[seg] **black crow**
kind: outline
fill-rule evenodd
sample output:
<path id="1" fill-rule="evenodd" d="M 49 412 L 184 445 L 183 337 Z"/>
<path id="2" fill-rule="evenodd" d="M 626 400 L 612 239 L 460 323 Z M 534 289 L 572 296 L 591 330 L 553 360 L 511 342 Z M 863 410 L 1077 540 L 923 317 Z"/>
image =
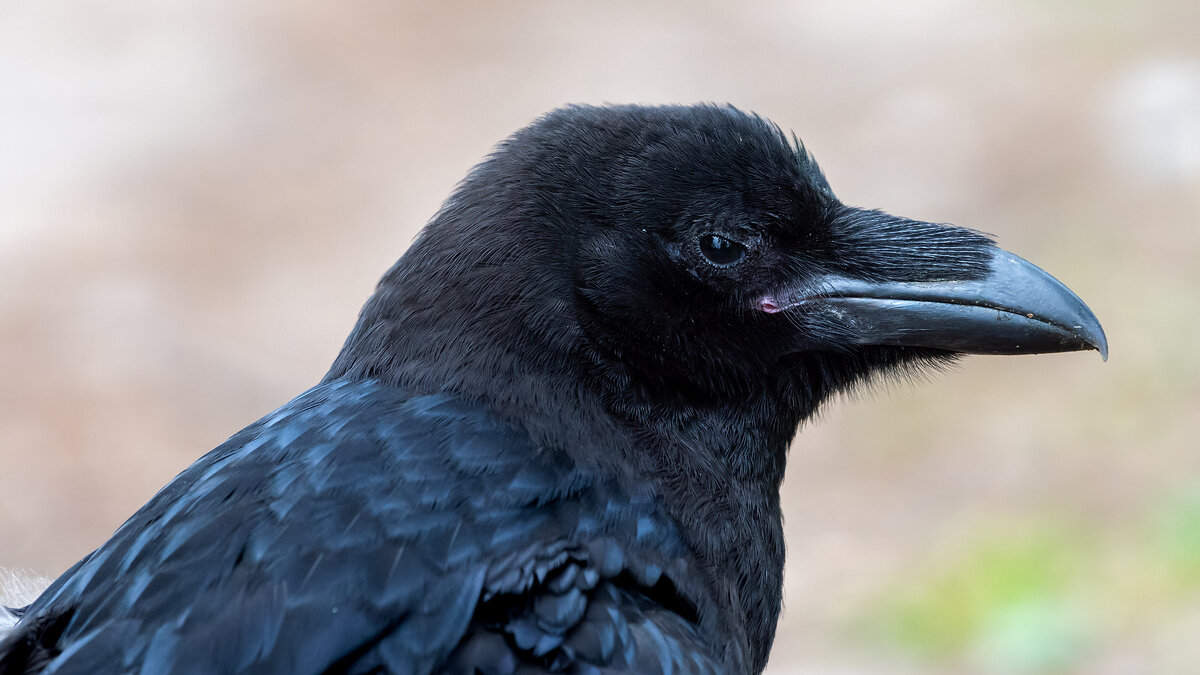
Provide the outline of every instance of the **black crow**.
<path id="1" fill-rule="evenodd" d="M 1099 323 L 1082 301 L 1051 276 L 973 231 L 842 205 L 805 149 L 772 123 L 729 106 L 563 107 L 515 134 L 473 170 L 379 285 L 328 374 L 319 384 L 240 432 L 182 472 L 101 546 L 49 585 L 0 646 L 0 673 L 758 673 L 766 664 L 780 609 L 784 554 L 779 493 L 788 445 L 799 424 L 832 394 L 869 379 L 944 363 L 959 353 L 1012 354 L 1108 348 Z"/>

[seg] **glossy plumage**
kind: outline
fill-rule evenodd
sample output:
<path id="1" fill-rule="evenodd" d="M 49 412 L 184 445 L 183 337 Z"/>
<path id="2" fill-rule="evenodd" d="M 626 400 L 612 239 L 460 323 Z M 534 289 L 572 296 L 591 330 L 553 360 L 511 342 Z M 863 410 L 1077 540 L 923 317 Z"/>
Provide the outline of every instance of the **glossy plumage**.
<path id="1" fill-rule="evenodd" d="M 1098 322 L 1074 294 L 1040 270 L 1001 251 L 980 233 L 845 206 L 802 146 L 763 119 L 725 106 L 565 107 L 518 132 L 475 168 L 379 285 L 322 383 L 239 433 L 180 474 L 100 547 L 50 585 L 0 645 L 0 675 L 23 673 L 756 673 L 765 668 L 782 602 L 784 549 L 779 490 L 789 443 L 797 428 L 829 395 L 873 378 L 943 363 L 957 351 L 1000 353 L 1106 348 Z"/>
<path id="2" fill-rule="evenodd" d="M 414 672 L 513 672 L 519 662 L 530 672 L 658 672 L 719 672 L 724 650 L 709 648 L 712 627 L 697 622 L 697 605 L 671 581 L 691 575 L 690 556 L 671 524 L 648 497 L 631 495 L 613 482 L 572 464 L 563 454 L 534 445 L 525 433 L 447 395 L 408 396 L 373 381 L 323 383 L 235 436 L 183 472 L 99 548 L 44 594 L 24 621 L 56 636 L 53 645 L 43 645 L 28 634 L 7 647 L 6 668 L 21 660 L 55 673 L 126 671 L 150 673 L 225 672 L 325 673 Z"/>

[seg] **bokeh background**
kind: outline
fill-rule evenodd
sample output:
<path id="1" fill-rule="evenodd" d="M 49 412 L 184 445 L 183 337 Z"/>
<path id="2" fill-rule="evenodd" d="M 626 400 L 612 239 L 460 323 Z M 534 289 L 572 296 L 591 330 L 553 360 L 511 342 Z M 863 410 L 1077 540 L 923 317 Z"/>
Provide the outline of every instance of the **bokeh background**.
<path id="1" fill-rule="evenodd" d="M 949 375 L 835 402 L 803 430 L 792 450 L 784 496 L 789 555 L 786 601 L 770 673 L 1200 673 L 1200 263 L 1200 2 L 1085 0 L 670 2 L 416 2 L 8 0 L 0 4 L 0 565 L 55 576 L 103 540 L 175 473 L 235 431 L 314 383 L 329 364 L 373 285 L 467 170 L 505 135 L 563 102 L 730 102 L 772 118 L 807 142 L 845 202 L 982 229 L 1061 278 L 1090 303 L 1108 330 L 1113 357 L 1104 365 L 1095 353 L 1019 358 L 971 358 Z"/>

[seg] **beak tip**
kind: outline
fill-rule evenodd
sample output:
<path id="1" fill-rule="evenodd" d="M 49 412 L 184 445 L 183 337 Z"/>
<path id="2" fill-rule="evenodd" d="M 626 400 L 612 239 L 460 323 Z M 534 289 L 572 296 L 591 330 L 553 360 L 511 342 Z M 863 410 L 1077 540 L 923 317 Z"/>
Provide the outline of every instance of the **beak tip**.
<path id="1" fill-rule="evenodd" d="M 1086 310 L 1089 314 L 1087 322 L 1083 325 L 1078 327 L 1082 329 L 1076 336 L 1085 346 L 1098 351 L 1103 362 L 1107 362 L 1109 352 L 1107 338 L 1103 329 L 1099 322 L 1089 310 Z"/>

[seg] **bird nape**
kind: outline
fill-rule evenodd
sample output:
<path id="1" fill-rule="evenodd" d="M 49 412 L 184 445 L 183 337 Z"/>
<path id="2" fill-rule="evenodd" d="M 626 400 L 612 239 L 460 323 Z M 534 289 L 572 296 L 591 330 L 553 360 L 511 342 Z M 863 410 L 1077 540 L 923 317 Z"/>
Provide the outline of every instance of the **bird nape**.
<path id="1" fill-rule="evenodd" d="M 803 147 L 770 122 L 730 106 L 562 107 L 513 135 L 471 172 L 378 286 L 327 376 L 319 384 L 237 434 L 181 473 L 99 547 L 49 585 L 0 644 L 0 673 L 514 673 L 758 673 L 766 664 L 780 609 L 784 553 L 779 490 L 789 443 L 799 424 L 832 394 L 864 381 L 942 364 L 962 353 L 1016 354 L 1108 348 L 1101 327 L 1084 303 L 1057 280 L 974 231 L 843 205 Z"/>

